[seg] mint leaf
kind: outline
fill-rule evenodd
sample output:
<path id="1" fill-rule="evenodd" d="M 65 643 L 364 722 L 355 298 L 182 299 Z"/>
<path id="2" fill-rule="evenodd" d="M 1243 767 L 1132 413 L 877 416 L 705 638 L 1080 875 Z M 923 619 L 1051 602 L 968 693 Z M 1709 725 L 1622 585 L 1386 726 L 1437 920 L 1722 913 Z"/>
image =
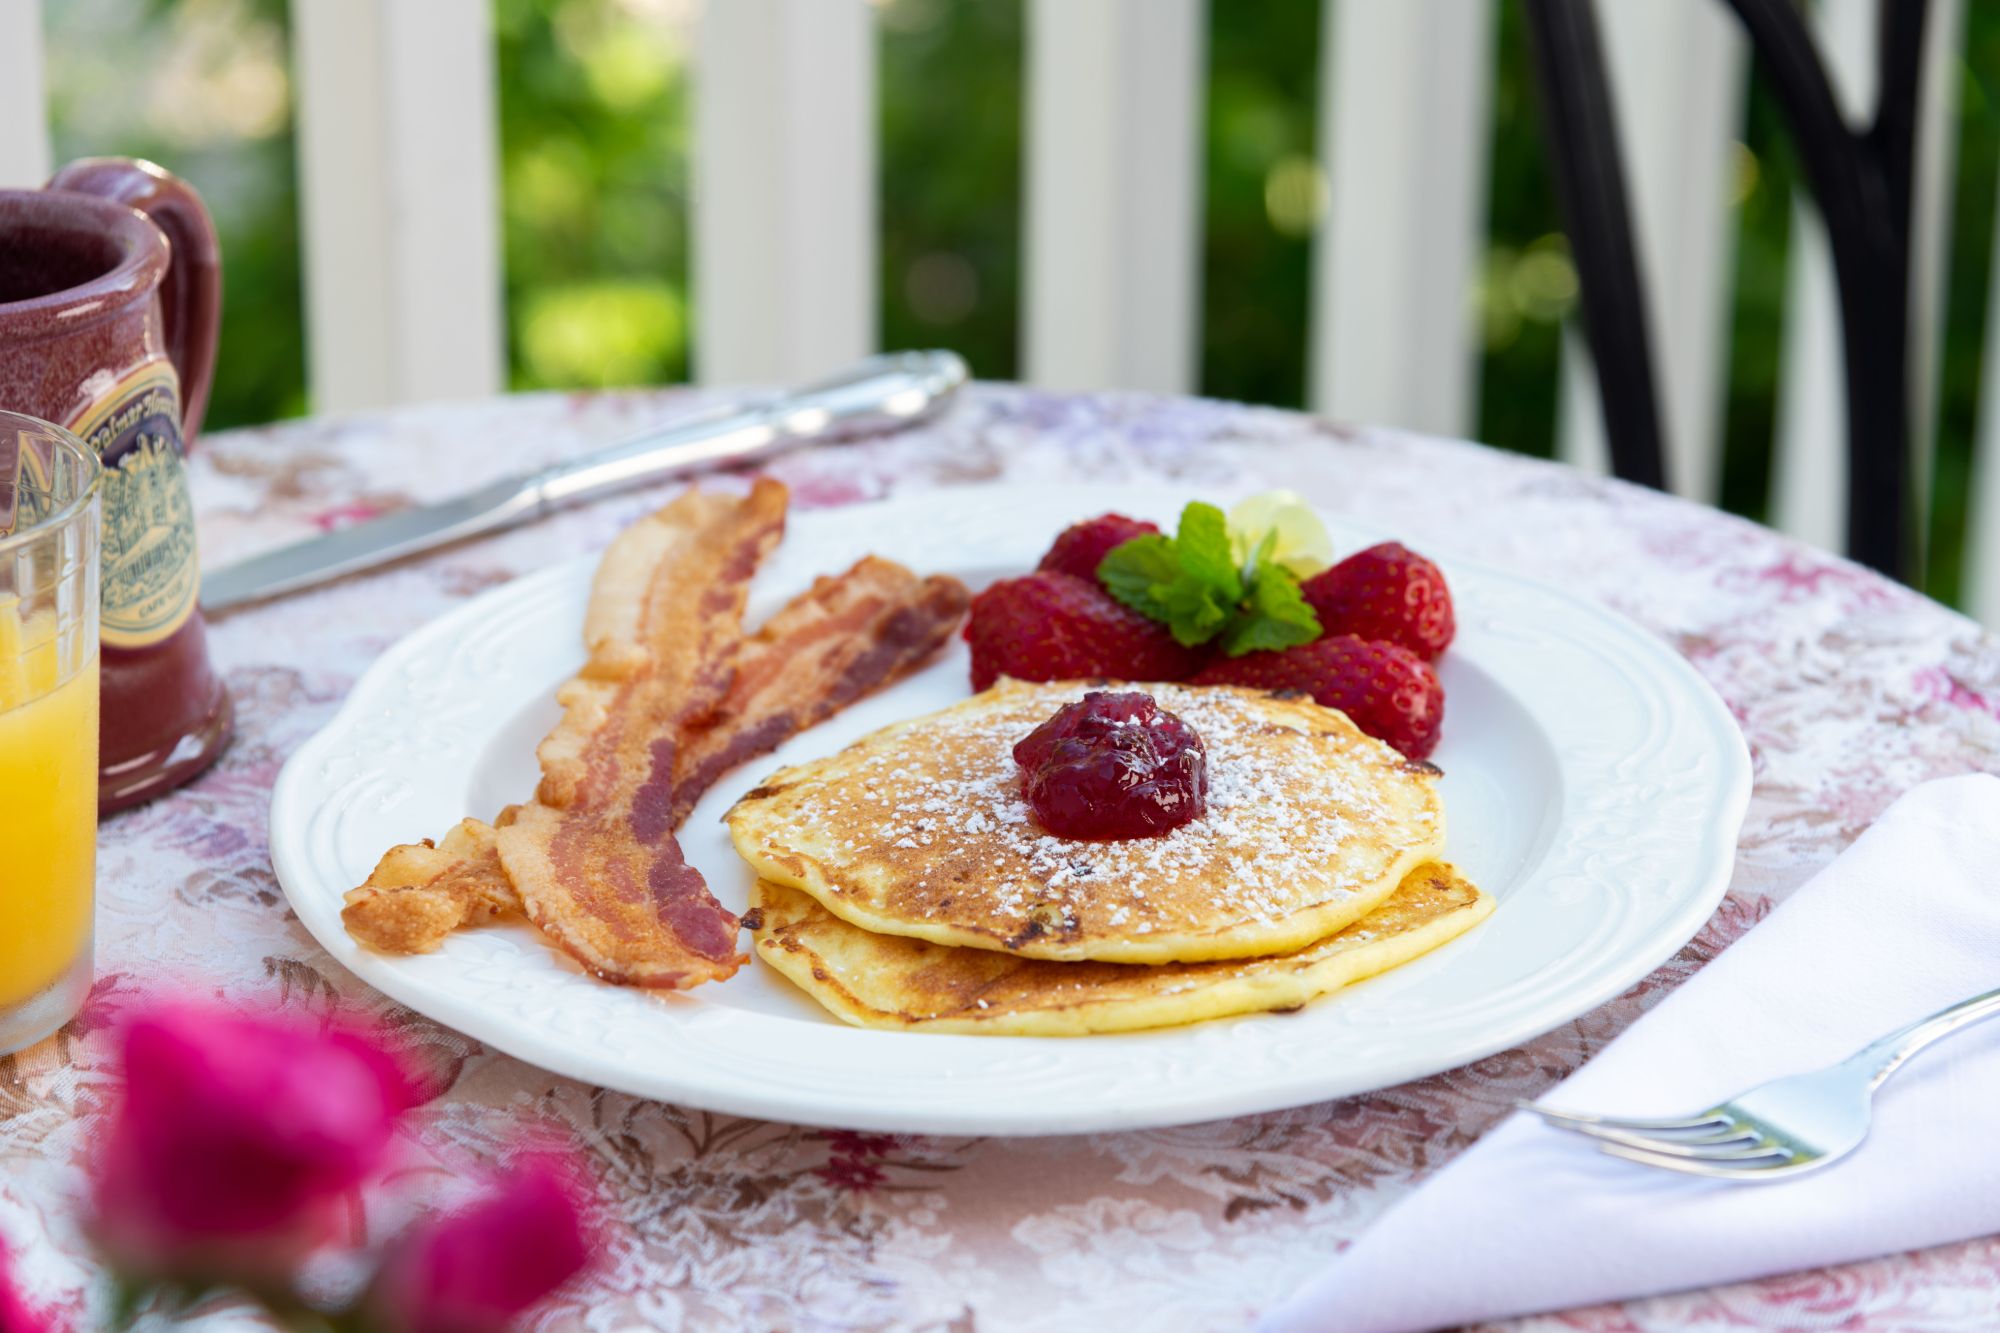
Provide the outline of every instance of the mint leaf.
<path id="1" fill-rule="evenodd" d="M 1186 505 L 1175 537 L 1149 533 L 1123 543 L 1108 553 L 1096 569 L 1098 580 L 1118 602 L 1167 627 L 1179 643 L 1192 647 L 1220 636 L 1229 656 L 1309 642 L 1321 633 L 1317 618 L 1300 593 L 1297 578 L 1270 558 L 1277 540 L 1276 531 L 1266 534 L 1241 571 L 1235 563 L 1225 515 L 1215 506 L 1197 501 Z"/>
<path id="2" fill-rule="evenodd" d="M 1181 568 L 1175 540 L 1162 534 L 1147 534 L 1129 540 L 1112 549 L 1099 564 L 1097 574 L 1099 581 L 1116 600 L 1151 619 L 1166 621 L 1169 617 L 1165 602 L 1166 593 L 1181 576 Z"/>
<path id="3" fill-rule="evenodd" d="M 1233 657 L 1260 650 L 1280 649 L 1314 641 L 1323 632 L 1313 609 L 1304 599 L 1295 576 L 1278 563 L 1253 564 L 1251 582 L 1244 604 L 1223 631 L 1224 654 Z"/>
<path id="4" fill-rule="evenodd" d="M 1208 589 L 1225 605 L 1232 605 L 1244 596 L 1241 578 L 1235 564 L 1227 528 L 1227 518 L 1219 507 L 1195 500 L 1185 507 L 1180 519 L 1176 542 L 1181 569 L 1189 578 Z"/>
<path id="5" fill-rule="evenodd" d="M 1243 569 L 1242 577 L 1246 593 L 1254 588 L 1259 576 L 1259 569 L 1269 562 L 1278 540 L 1278 532 L 1274 528 L 1266 533 L 1249 555 Z"/>
<path id="6" fill-rule="evenodd" d="M 1242 594 L 1241 580 L 1230 559 L 1225 517 L 1219 509 L 1196 502 L 1184 511 L 1178 537 L 1150 534 L 1132 539 L 1111 550 L 1097 568 L 1098 578 L 1115 599 L 1143 615 L 1167 625 L 1177 640 L 1188 647 L 1213 639 L 1231 617 Z"/>
<path id="7" fill-rule="evenodd" d="M 1184 646 L 1191 647 L 1211 640 L 1230 619 L 1234 611 L 1233 601 L 1221 599 L 1215 590 L 1183 574 L 1167 591 L 1162 603 L 1166 614 L 1162 617 L 1176 640 Z"/>

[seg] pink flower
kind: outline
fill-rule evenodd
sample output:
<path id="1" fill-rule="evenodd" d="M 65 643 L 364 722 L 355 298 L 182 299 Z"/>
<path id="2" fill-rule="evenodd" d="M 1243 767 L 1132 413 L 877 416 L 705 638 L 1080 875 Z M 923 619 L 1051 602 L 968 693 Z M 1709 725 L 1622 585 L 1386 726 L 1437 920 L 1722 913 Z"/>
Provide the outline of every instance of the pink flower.
<path id="1" fill-rule="evenodd" d="M 459 1211 L 418 1226 L 394 1243 L 365 1304 L 371 1316 L 384 1329 L 405 1333 L 497 1333 L 514 1327 L 517 1318 L 583 1269 L 590 1258 L 583 1192 L 573 1171 L 550 1155 L 525 1156 L 483 1197 Z"/>
<path id="2" fill-rule="evenodd" d="M 30 1306 L 13 1286 L 11 1281 L 9 1257 L 4 1244 L 0 1244 L 0 1333 L 57 1333 L 58 1325 L 52 1315 Z"/>
<path id="3" fill-rule="evenodd" d="M 283 1276 L 338 1229 L 344 1200 L 383 1165 L 397 1116 L 414 1101 L 410 1077 L 380 1041 L 362 1032 L 245 1015 L 213 1004 L 165 1003 L 136 1014 L 122 1032 L 123 1092 L 94 1168 L 95 1235 L 110 1259 L 130 1276 L 232 1280 L 263 1286 Z"/>

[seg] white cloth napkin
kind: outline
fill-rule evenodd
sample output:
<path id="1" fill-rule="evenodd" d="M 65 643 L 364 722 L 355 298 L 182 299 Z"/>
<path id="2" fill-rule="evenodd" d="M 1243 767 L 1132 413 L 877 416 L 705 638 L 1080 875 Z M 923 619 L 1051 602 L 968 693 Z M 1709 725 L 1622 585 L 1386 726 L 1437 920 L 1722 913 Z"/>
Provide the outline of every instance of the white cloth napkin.
<path id="1" fill-rule="evenodd" d="M 1390 1212 L 1260 1326 L 1269 1333 L 1399 1333 L 1634 1298 L 1856 1260 L 2000 1232 L 2000 1017 L 1947 1038 L 1907 1063 L 1878 1093 L 1871 1138 L 1846 1161 L 1787 1182 L 1748 1185 L 1703 1180 L 1622 1162 L 1521 1112 L 1512 1116 Z M 1902 797 L 1841 857 L 1542 1100 L 1555 1108 L 1659 1116 L 1707 1105 L 1769 1078 L 1834 1062 L 1886 1031 L 2000 984 L 2000 777 L 1972 775 L 1929 782 Z"/>

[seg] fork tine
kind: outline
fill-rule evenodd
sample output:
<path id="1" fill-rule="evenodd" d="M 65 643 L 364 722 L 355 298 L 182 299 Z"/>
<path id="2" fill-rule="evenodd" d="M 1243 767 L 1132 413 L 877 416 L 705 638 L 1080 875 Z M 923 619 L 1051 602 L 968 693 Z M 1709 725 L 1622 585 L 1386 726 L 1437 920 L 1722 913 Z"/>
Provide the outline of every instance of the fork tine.
<path id="1" fill-rule="evenodd" d="M 1550 1126 L 1568 1132 L 1605 1140 L 1631 1143 L 1638 1146 L 1677 1145 L 1692 1147 L 1730 1144 L 1745 1141 L 1756 1136 L 1753 1132 L 1731 1121 L 1719 1121 L 1692 1131 L 1631 1131 L 1616 1123 L 1574 1123 L 1567 1121 L 1549 1121 Z"/>
<path id="2" fill-rule="evenodd" d="M 1757 1155 L 1718 1160 L 1709 1158 L 1680 1156 L 1608 1142 L 1600 1143 L 1601 1152 L 1636 1163 L 1689 1174 L 1722 1178 L 1751 1178 L 1771 1173 L 1793 1165 L 1795 1159 L 1791 1152 L 1775 1145 L 1764 1149 Z"/>
<path id="3" fill-rule="evenodd" d="M 1726 1134 L 1703 1138 L 1661 1138 L 1598 1127 L 1577 1127 L 1575 1131 L 1600 1141 L 1679 1157 L 1726 1161 L 1732 1157 L 1761 1155 L 1770 1143 L 1755 1130 L 1735 1126 Z"/>
<path id="4" fill-rule="evenodd" d="M 1630 1132 L 1693 1130 L 1730 1124 L 1728 1117 L 1713 1109 L 1690 1116 L 1648 1119 L 1644 1118 L 1616 1117 L 1564 1111 L 1517 1098 L 1516 1107 L 1536 1114 L 1551 1124 L 1566 1128 L 1602 1127 Z"/>

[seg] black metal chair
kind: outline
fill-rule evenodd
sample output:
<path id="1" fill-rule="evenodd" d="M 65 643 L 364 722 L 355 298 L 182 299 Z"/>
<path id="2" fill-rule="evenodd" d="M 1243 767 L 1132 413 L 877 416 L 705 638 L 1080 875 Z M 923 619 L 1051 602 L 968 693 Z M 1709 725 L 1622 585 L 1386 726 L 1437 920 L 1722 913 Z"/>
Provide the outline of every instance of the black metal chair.
<path id="1" fill-rule="evenodd" d="M 1809 187 L 1825 220 L 1840 295 L 1849 459 L 1846 529 L 1848 555 L 1878 570 L 1906 579 L 1914 552 L 1910 476 L 1910 387 L 1907 351 L 1913 164 L 1923 38 L 1930 0 L 1878 0 L 1878 108 L 1871 124 L 1855 129 L 1843 115 L 1801 6 L 1794 0 L 1725 0 L 1743 25 L 1783 111 Z M 1524 0 L 1558 196 L 1579 276 L 1581 313 L 1597 372 L 1614 472 L 1627 480 L 1664 488 L 1667 476 L 1646 311 L 1619 154 L 1615 117 L 1591 0 Z"/>

